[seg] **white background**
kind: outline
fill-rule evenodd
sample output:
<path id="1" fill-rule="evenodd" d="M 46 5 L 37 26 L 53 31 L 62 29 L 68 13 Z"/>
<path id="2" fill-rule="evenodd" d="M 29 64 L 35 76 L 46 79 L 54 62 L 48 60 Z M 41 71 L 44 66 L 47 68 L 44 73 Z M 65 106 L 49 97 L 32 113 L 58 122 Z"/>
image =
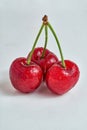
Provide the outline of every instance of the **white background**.
<path id="1" fill-rule="evenodd" d="M 87 0 L 30 0 L 0 0 L 0 130 L 87 130 L 87 81 L 86 77 L 87 69 L 87 57 L 86 59 L 87 51 Z M 49 20 L 58 35 L 63 51 L 65 59 L 69 59 L 77 63 L 80 69 L 80 80 L 73 89 L 64 95 L 60 96 L 53 94 L 46 88 L 41 87 L 33 93 L 29 94 L 22 94 L 14 89 L 11 84 L 9 78 L 9 68 L 11 63 L 16 57 L 27 56 L 28 52 L 30 51 L 35 38 L 41 24 L 42 20 L 41 20 L 44 14 L 46 14 L 49 16 Z M 59 58 L 59 54 L 55 40 L 49 32 L 49 37 L 48 48 L 54 52 Z M 44 42 L 44 34 L 42 34 L 37 46 L 43 46 Z"/>

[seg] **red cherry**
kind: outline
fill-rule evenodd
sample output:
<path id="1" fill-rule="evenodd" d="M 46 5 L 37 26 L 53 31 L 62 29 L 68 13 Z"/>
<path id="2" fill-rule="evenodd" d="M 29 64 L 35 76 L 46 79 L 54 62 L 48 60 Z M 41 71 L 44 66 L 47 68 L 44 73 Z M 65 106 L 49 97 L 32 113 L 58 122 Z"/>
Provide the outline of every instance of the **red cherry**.
<path id="1" fill-rule="evenodd" d="M 42 55 L 44 48 L 42 47 L 38 47 L 36 48 L 35 48 L 32 56 L 32 60 L 33 60 L 38 63 L 38 60 L 41 60 Z M 51 52 L 47 49 L 46 48 L 44 58 Z"/>
<path id="2" fill-rule="evenodd" d="M 46 72 L 54 63 L 58 62 L 58 59 L 56 55 L 47 49 L 46 49 L 44 57 L 42 57 L 42 55 L 44 48 L 42 47 L 37 47 L 39 48 L 35 48 L 32 56 L 32 61 L 36 63 L 42 68 L 43 72 L 43 73 L 47 73 Z"/>
<path id="3" fill-rule="evenodd" d="M 36 64 L 32 62 L 28 65 L 27 62 L 26 58 L 21 57 L 16 59 L 15 59 L 11 65 L 9 75 L 10 73 L 10 78 L 12 85 L 13 83 L 14 88 L 15 88 L 20 91 L 26 93 L 32 92 L 33 91 L 37 88 L 38 88 L 42 80 L 42 74 L 43 76 L 41 68 Z"/>
<path id="4" fill-rule="evenodd" d="M 79 78 L 80 73 L 79 70 L 78 66 L 73 62 L 68 60 L 65 60 L 66 68 L 63 68 L 61 62 L 59 63 L 54 64 L 47 72 L 46 77 L 46 83 L 49 89 L 53 92 L 57 94 L 61 94 L 60 95 L 65 93 L 71 89 L 77 82 Z"/>

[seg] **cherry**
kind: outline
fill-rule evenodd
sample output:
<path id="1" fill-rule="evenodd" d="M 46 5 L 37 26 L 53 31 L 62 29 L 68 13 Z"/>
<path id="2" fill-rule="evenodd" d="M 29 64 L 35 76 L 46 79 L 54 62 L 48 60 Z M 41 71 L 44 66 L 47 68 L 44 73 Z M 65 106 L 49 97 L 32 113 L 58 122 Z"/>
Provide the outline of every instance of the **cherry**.
<path id="1" fill-rule="evenodd" d="M 42 57 L 42 55 L 44 48 L 42 47 L 37 47 L 39 48 L 35 48 L 33 53 L 32 58 L 31 60 L 39 65 L 42 69 L 44 74 L 48 71 L 47 70 L 55 63 L 58 62 L 58 59 L 56 55 L 47 49 L 45 51 L 44 57 Z"/>
<path id="2" fill-rule="evenodd" d="M 53 35 L 57 43 L 58 48 L 60 53 L 61 58 L 61 62 L 56 63 L 51 66 L 51 69 L 50 67 L 46 74 L 46 83 L 48 87 L 51 91 L 56 93 L 57 94 L 63 94 L 70 90 L 73 86 L 74 87 L 77 82 L 79 78 L 80 72 L 78 66 L 73 62 L 69 60 L 64 60 L 64 59 L 61 47 L 59 41 L 55 32 L 53 28 L 49 22 L 47 22 L 47 24 Z"/>
<path id="3" fill-rule="evenodd" d="M 40 83 L 42 82 L 43 74 L 42 70 L 39 65 L 38 65 L 35 63 L 31 61 L 31 58 L 33 54 L 36 44 L 43 29 L 44 25 L 45 24 L 42 24 L 37 36 L 34 43 L 30 54 L 28 58 L 18 57 L 20 58 L 15 59 L 12 63 L 10 67 L 9 74 L 11 82 L 14 87 L 15 88 L 20 91 L 26 93 L 28 93 L 34 91 L 35 89 L 39 87 Z"/>
<path id="4" fill-rule="evenodd" d="M 27 63 L 27 59 L 22 57 L 16 59 L 12 62 L 9 73 L 10 74 L 10 78 L 11 82 L 14 87 L 15 88 L 20 91 L 26 93 L 32 92 L 33 91 L 37 88 L 38 88 L 42 81 L 43 74 L 41 69 L 38 65 L 33 62 L 30 62 L 29 66 Z"/>
<path id="5" fill-rule="evenodd" d="M 33 62 L 31 60 L 36 44 L 43 29 L 44 25 L 44 23 L 42 23 L 42 24 L 39 31 L 34 43 L 30 54 L 28 58 L 18 57 L 20 58 L 15 59 L 12 63 L 10 67 L 9 74 L 11 82 L 14 87 L 15 88 L 20 91 L 26 93 L 28 93 L 34 91 L 38 86 L 39 88 L 39 86 L 42 81 L 43 75 L 42 68 L 41 70 L 40 66 Z M 45 52 L 45 48 L 44 51 L 42 52 Z"/>
<path id="6" fill-rule="evenodd" d="M 32 51 L 29 53 L 27 58 L 29 59 L 28 62 L 30 62 L 30 60 L 31 60 L 39 65 L 40 65 L 41 69 L 42 68 L 44 74 L 44 78 L 47 71 L 54 63 L 58 62 L 58 59 L 56 55 L 47 49 L 46 50 L 48 39 L 48 29 L 47 25 L 48 21 L 48 17 L 45 15 L 42 20 L 43 20 L 43 25 L 42 23 L 41 29 L 38 34 L 36 38 L 35 43 L 33 46 L 33 51 Z M 42 47 L 35 48 L 36 43 L 42 31 L 44 25 L 45 29 L 45 41 L 44 48 Z"/>
<path id="7" fill-rule="evenodd" d="M 79 78 L 79 74 L 80 74 L 78 66 L 73 62 L 68 60 L 65 60 L 66 68 L 64 68 L 62 67 L 61 62 L 57 63 L 56 63 L 47 71 L 46 78 L 46 83 L 49 89 L 53 92 L 57 94 L 63 94 L 70 90 L 70 89 L 74 87 L 77 82 Z"/>
<path id="8" fill-rule="evenodd" d="M 32 60 L 36 60 L 34 61 L 38 63 L 38 59 L 39 60 L 43 58 L 42 55 L 44 48 L 42 47 L 39 47 L 35 48 L 32 56 Z M 45 53 L 44 57 L 45 57 L 51 52 L 47 49 L 46 48 Z"/>

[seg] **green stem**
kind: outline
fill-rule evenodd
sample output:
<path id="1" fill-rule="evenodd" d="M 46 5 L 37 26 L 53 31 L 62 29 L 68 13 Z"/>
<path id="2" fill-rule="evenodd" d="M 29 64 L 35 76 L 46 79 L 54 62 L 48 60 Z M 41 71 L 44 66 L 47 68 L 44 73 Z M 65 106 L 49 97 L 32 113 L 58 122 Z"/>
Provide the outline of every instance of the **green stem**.
<path id="1" fill-rule="evenodd" d="M 48 40 L 48 28 L 46 24 L 45 26 L 45 40 L 44 49 L 42 55 L 41 59 L 42 58 L 43 58 L 45 54 L 46 49 Z"/>
<path id="2" fill-rule="evenodd" d="M 42 24 L 36 38 L 31 51 L 27 59 L 27 64 L 29 65 L 31 61 L 32 56 L 34 51 L 34 49 L 39 38 L 44 26 L 43 22 Z"/>
<path id="3" fill-rule="evenodd" d="M 48 26 L 54 36 L 57 43 L 60 54 L 62 63 L 62 66 L 65 68 L 66 67 L 63 55 L 61 47 L 59 41 L 55 32 L 53 28 L 49 22 L 48 21 Z"/>

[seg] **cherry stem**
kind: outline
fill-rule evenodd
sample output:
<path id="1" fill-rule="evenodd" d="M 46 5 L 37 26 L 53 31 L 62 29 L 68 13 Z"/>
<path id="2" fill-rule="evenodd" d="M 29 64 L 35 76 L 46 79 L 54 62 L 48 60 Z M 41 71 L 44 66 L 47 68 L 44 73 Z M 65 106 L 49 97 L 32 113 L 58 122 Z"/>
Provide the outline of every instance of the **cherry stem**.
<path id="1" fill-rule="evenodd" d="M 31 61 L 31 60 L 34 50 L 35 47 L 39 38 L 44 26 L 43 22 L 42 24 L 36 38 L 31 51 L 27 59 L 27 64 L 29 65 Z"/>
<path id="2" fill-rule="evenodd" d="M 48 40 L 48 28 L 46 24 L 45 27 L 45 39 L 44 50 L 43 50 L 41 58 L 43 58 L 45 54 L 46 49 Z"/>
<path id="3" fill-rule="evenodd" d="M 59 41 L 55 32 L 53 28 L 49 22 L 47 23 L 49 24 L 47 24 L 49 28 L 54 36 L 57 43 L 60 54 L 62 63 L 62 66 L 65 68 L 66 67 L 63 55 L 61 47 Z"/>

